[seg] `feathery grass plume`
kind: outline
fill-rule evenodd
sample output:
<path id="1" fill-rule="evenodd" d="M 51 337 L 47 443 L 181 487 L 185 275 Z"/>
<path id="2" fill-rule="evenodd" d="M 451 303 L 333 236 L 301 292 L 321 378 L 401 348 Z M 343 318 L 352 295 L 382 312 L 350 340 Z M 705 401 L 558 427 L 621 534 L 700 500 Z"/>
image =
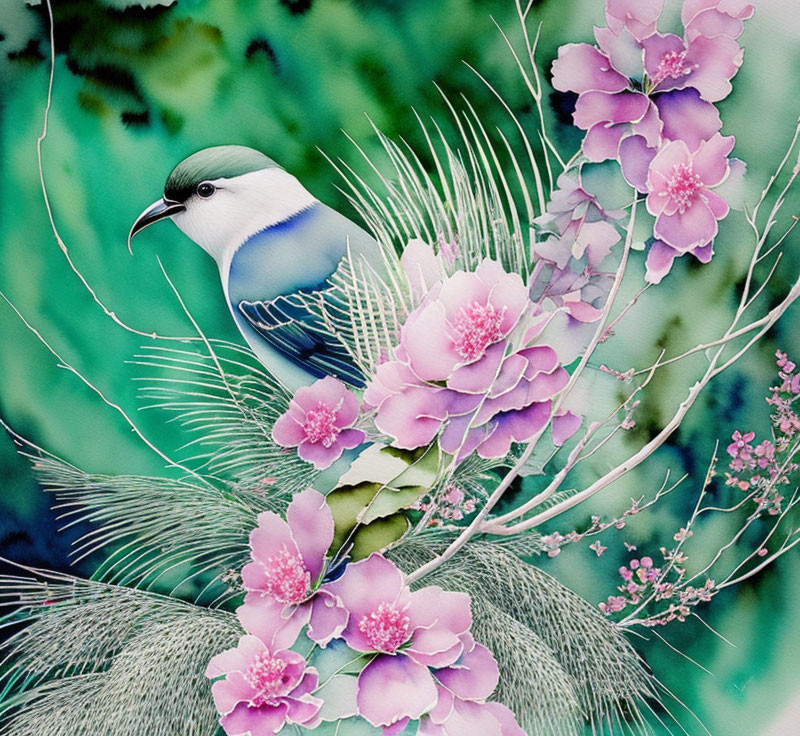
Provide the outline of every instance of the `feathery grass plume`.
<path id="1" fill-rule="evenodd" d="M 498 659 L 502 675 L 493 697 L 511 708 L 527 732 L 539 736 L 577 736 L 583 732 L 583 720 L 578 695 L 579 685 L 555 657 L 550 649 L 531 629 L 497 606 L 484 601 L 478 605 L 473 598 L 473 632 L 476 638 L 494 653 L 503 651 L 503 660 Z M 514 641 L 514 648 L 508 646 L 508 641 Z M 531 697 L 537 695 L 535 704 Z"/>
<path id="2" fill-rule="evenodd" d="M 0 580 L 0 601 L 16 609 L 2 619 L 3 626 L 22 626 L 2 645 L 2 655 L 0 723 L 5 736 L 110 736 L 123 733 L 127 736 L 213 736 L 217 730 L 217 715 L 204 672 L 211 655 L 235 644 L 241 632 L 233 614 L 201 608 L 188 603 L 133 589 L 82 580 L 65 575 L 34 572 L 36 577 L 3 576 Z"/>
<path id="3" fill-rule="evenodd" d="M 306 463 L 276 444 L 271 437 L 272 424 L 288 407 L 290 397 L 282 386 L 257 362 L 249 349 L 228 342 L 213 340 L 213 354 L 201 352 L 202 348 L 168 348 L 156 345 L 144 346 L 136 357 L 136 364 L 160 371 L 159 375 L 138 379 L 144 384 L 140 391 L 141 398 L 149 402 L 145 408 L 158 408 L 174 414 L 174 420 L 196 437 L 185 446 L 194 453 L 186 462 L 202 463 L 201 469 L 234 482 L 239 486 L 260 492 L 271 499 L 287 498 L 313 481 L 315 473 Z"/>
<path id="4" fill-rule="evenodd" d="M 586 721 L 593 734 L 614 733 L 623 728 L 634 733 L 649 733 L 642 710 L 661 705 L 657 692 L 657 684 L 632 646 L 593 606 L 540 569 L 525 563 L 498 543 L 474 542 L 462 548 L 459 554 L 424 578 L 425 584 L 438 584 L 447 589 L 465 591 L 472 596 L 473 615 L 488 639 L 481 642 L 490 647 L 500 666 L 503 700 L 533 733 L 547 732 L 549 719 L 557 715 L 569 724 L 571 709 L 565 706 L 559 715 L 553 713 L 553 699 L 564 698 L 566 683 L 572 685 L 580 718 Z M 439 538 L 439 548 L 428 539 L 414 537 L 389 554 L 403 569 L 412 570 L 430 559 L 446 545 L 446 536 Z M 527 673 L 547 665 L 548 660 L 540 662 L 540 641 L 566 675 L 543 681 L 540 687 L 520 686 Z M 504 626 L 505 615 L 514 620 L 519 626 Z M 499 610 L 503 615 L 492 624 L 492 618 Z"/>
<path id="5" fill-rule="evenodd" d="M 100 579 L 118 584 L 143 586 L 170 585 L 175 590 L 193 581 L 194 587 L 186 589 L 197 594 L 197 585 L 205 585 L 197 597 L 208 600 L 214 596 L 230 594 L 229 586 L 220 580 L 230 571 L 240 569 L 249 559 L 248 534 L 256 526 L 258 513 L 263 510 L 283 508 L 276 497 L 242 489 L 224 489 L 176 479 L 88 474 L 54 456 L 33 457 L 34 472 L 47 491 L 56 495 L 55 509 L 61 511 L 60 519 L 68 526 L 86 523 L 94 527 L 76 541 L 73 556 L 75 561 L 103 551 L 109 554 L 94 573 Z"/>
<path id="6" fill-rule="evenodd" d="M 435 134 L 418 118 L 436 174 L 429 174 L 418 155 L 405 141 L 395 142 L 375 128 L 375 132 L 393 170 L 394 180 L 389 180 L 356 142 L 354 144 L 379 182 L 373 186 L 344 160 L 330 161 L 344 180 L 343 192 L 385 250 L 400 251 L 410 239 L 420 238 L 450 255 L 452 267 L 473 270 L 484 257 L 498 259 L 508 271 L 519 273 L 526 280 L 532 266 L 529 225 L 519 219 L 522 211 L 530 222 L 534 215 L 524 175 L 512 147 L 502 133 L 503 147 L 492 141 L 476 112 L 466 99 L 467 112 L 458 111 L 443 94 L 458 133 L 459 147 L 453 148 L 436 120 L 432 121 Z M 514 171 L 513 181 L 509 181 L 505 172 Z"/>

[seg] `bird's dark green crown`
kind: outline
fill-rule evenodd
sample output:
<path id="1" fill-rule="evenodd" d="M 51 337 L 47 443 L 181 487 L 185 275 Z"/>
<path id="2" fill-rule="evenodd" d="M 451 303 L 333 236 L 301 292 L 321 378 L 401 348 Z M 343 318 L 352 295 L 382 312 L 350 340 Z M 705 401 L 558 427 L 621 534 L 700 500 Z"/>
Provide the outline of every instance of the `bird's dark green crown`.
<path id="1" fill-rule="evenodd" d="M 248 147 L 235 145 L 225 145 L 207 148 L 191 155 L 179 163 L 168 176 L 164 191 L 165 199 L 178 202 L 185 202 L 194 192 L 198 184 L 204 181 L 233 177 L 268 168 L 280 168 L 275 162 L 257 150 Z"/>

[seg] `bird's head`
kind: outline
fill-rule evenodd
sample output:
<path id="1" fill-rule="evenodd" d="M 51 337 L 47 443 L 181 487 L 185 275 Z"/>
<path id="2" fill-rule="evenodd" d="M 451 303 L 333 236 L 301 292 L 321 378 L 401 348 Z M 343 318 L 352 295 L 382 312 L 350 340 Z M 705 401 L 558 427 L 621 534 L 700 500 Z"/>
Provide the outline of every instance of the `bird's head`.
<path id="1" fill-rule="evenodd" d="M 190 238 L 220 262 L 253 234 L 280 222 L 309 207 L 316 201 L 297 179 L 259 151 L 244 146 L 226 145 L 203 149 L 180 162 L 167 177 L 163 197 L 146 209 L 133 224 L 128 239 L 130 249 L 132 237 L 144 228 L 162 219 L 169 218 Z"/>

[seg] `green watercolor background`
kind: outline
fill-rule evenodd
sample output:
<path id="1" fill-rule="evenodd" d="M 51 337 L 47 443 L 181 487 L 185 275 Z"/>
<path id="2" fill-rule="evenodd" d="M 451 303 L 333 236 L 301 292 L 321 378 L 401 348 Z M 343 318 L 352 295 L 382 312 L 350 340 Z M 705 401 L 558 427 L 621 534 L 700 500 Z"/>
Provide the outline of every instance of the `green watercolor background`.
<path id="1" fill-rule="evenodd" d="M 513 127 L 498 103 L 462 59 L 489 78 L 529 130 L 535 130 L 530 100 L 491 16 L 519 43 L 513 0 L 197 0 L 144 8 L 124 0 L 61 0 L 55 3 L 56 68 L 44 169 L 55 220 L 73 259 L 100 299 L 130 326 L 173 336 L 192 332 L 155 259 L 158 255 L 205 334 L 236 340 L 210 260 L 169 224 L 150 229 L 139 238 L 133 258 L 124 248 L 128 227 L 139 212 L 159 195 L 167 171 L 186 154 L 208 145 L 230 142 L 259 147 L 295 174 L 322 200 L 347 211 L 335 174 L 317 148 L 366 170 L 343 129 L 371 156 L 381 158 L 369 123 L 420 148 L 424 143 L 412 111 L 446 121 L 448 113 L 434 82 L 453 100 L 464 92 L 487 124 L 513 135 Z M 15 0 L 0 0 L 0 289 L 60 354 L 126 410 L 159 446 L 174 452 L 186 439 L 157 412 L 138 411 L 135 381 L 144 371 L 129 362 L 145 339 L 122 330 L 105 316 L 69 268 L 52 235 L 39 188 L 36 149 L 47 91 L 49 51 L 45 9 Z M 711 671 L 704 672 L 657 639 L 636 642 L 661 681 L 716 735 L 791 734 L 768 730 L 794 704 L 796 724 L 800 723 L 800 557 L 793 553 L 758 578 L 717 598 L 705 618 L 733 647 L 696 622 L 670 626 L 663 633 L 670 643 Z M 762 343 L 710 388 L 673 440 L 650 461 L 583 508 L 558 520 L 560 532 L 586 524 L 589 513 L 619 514 L 629 498 L 656 491 L 669 468 L 674 479 L 688 472 L 686 485 L 649 514 L 637 517 L 623 536 L 644 551 L 656 552 L 688 515 L 717 439 L 723 443 L 735 428 L 768 432 L 768 412 L 763 400 L 773 377 L 773 352 L 779 347 L 800 358 L 800 321 L 794 309 Z M 85 469 L 98 472 L 159 474 L 162 464 L 87 387 L 61 367 L 4 303 L 0 305 L 0 415 L 24 436 Z M 756 197 L 782 154 L 800 110 L 800 19 L 791 0 L 764 0 L 741 40 L 747 52 L 732 95 L 720 105 L 725 132 L 737 135 L 736 154 L 748 162 L 749 199 Z M 712 265 L 700 269 L 682 260 L 661 286 L 648 292 L 601 358 L 621 370 L 651 361 L 663 346 L 671 354 L 713 336 L 732 314 L 734 287 L 741 282 L 751 239 L 740 212 L 725 221 Z M 55 538 L 55 517 L 9 439 L 0 437 L 0 555 L 38 565 L 65 568 L 69 536 Z M 614 457 L 643 441 L 683 397 L 702 356 L 665 370 L 654 383 L 634 430 L 583 467 L 576 484 L 607 470 Z M 610 533 L 601 538 L 610 550 L 599 561 L 583 544 L 540 564 L 594 603 L 615 592 L 616 569 L 625 560 L 619 539 Z M 546 71 L 562 42 L 591 40 L 591 26 L 603 21 L 601 0 L 539 0 L 531 20 L 543 23 L 539 58 Z M 793 240 L 764 299 L 774 301 L 800 268 L 800 239 Z M 548 98 L 548 123 L 557 146 L 569 156 L 580 142 L 576 132 L 558 118 Z M 706 552 L 723 533 L 726 521 L 707 528 Z M 689 734 L 703 729 L 673 703 Z M 643 273 L 642 256 L 635 254 L 633 270 Z M 796 192 L 786 209 L 799 211 Z"/>

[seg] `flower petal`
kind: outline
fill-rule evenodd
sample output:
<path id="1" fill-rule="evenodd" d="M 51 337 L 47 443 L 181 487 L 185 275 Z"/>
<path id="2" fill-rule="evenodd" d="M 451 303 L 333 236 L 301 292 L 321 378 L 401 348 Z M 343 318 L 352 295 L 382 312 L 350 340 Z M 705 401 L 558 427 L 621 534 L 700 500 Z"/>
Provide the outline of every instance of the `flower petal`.
<path id="1" fill-rule="evenodd" d="M 649 283 L 656 284 L 660 283 L 663 278 L 671 269 L 674 259 L 680 255 L 677 251 L 661 241 L 657 240 L 650 246 L 646 261 L 646 273 L 645 280 Z"/>
<path id="2" fill-rule="evenodd" d="M 384 401 L 375 418 L 375 426 L 383 433 L 393 438 L 395 446 L 405 449 L 414 449 L 429 444 L 438 433 L 447 414 L 446 408 L 440 406 L 442 400 L 437 389 L 425 386 L 411 388 Z M 441 415 L 436 418 L 430 414 Z"/>
<path id="3" fill-rule="evenodd" d="M 497 343 L 488 347 L 482 358 L 470 364 L 459 367 L 453 373 L 447 382 L 448 388 L 457 391 L 469 393 L 486 393 L 492 386 L 496 378 L 505 353 L 505 343 Z"/>
<path id="4" fill-rule="evenodd" d="M 220 722 L 223 728 L 228 736 L 243 736 L 249 732 L 249 736 L 273 736 L 279 732 L 285 724 L 288 707 L 285 703 L 279 703 L 275 705 L 267 705 L 260 707 L 252 707 L 242 704 L 237 705 L 233 712 L 223 717 Z"/>
<path id="5" fill-rule="evenodd" d="M 431 710 L 436 704 L 438 696 L 436 686 L 428 668 L 418 664 L 408 657 L 401 655 L 395 656 L 379 655 L 366 666 L 359 676 L 357 702 L 360 714 L 374 726 L 389 726 L 406 717 L 416 719 Z"/>
<path id="6" fill-rule="evenodd" d="M 592 90 L 601 90 L 611 92 L 623 91 L 628 85 L 628 80 L 613 68 L 609 59 L 594 47 L 584 43 L 562 45 L 558 50 L 558 57 L 552 63 L 552 83 L 554 88 L 560 91 L 568 91 L 582 93 Z"/>
<path id="7" fill-rule="evenodd" d="M 279 417 L 273 426 L 272 433 L 273 440 L 278 444 L 284 447 L 294 447 L 299 445 L 306 437 L 306 433 L 303 427 L 287 412 Z"/>
<path id="8" fill-rule="evenodd" d="M 205 673 L 206 677 L 213 678 L 236 671 L 243 672 L 248 669 L 254 657 L 266 649 L 264 642 L 255 636 L 246 635 L 241 637 L 236 648 L 230 649 L 215 655 L 210 661 Z"/>
<path id="9" fill-rule="evenodd" d="M 434 625 L 441 626 L 458 635 L 465 633 L 471 626 L 472 621 L 469 595 L 461 592 L 446 591 L 435 585 L 425 587 L 411 593 L 410 598 L 408 613 L 412 630 L 422 627 L 428 628 Z"/>
<path id="10" fill-rule="evenodd" d="M 311 575 L 312 581 L 316 581 L 322 571 L 324 557 L 333 540 L 334 532 L 334 523 L 331 511 L 322 493 L 310 488 L 294 496 L 287 510 L 287 521 L 293 538 L 307 569 Z"/>
<path id="11" fill-rule="evenodd" d="M 463 700 L 483 700 L 489 697 L 496 687 L 499 681 L 499 670 L 496 660 L 488 649 L 482 645 L 476 643 L 470 652 L 465 652 L 461 659 L 456 665 L 438 670 L 435 674 L 436 678 L 459 698 Z"/>
<path id="12" fill-rule="evenodd" d="M 501 727 L 502 736 L 527 736 L 526 732 L 519 726 L 513 713 L 508 707 L 500 703 L 494 702 L 487 702 L 483 706 L 490 711 L 497 720 Z"/>
<path id="13" fill-rule="evenodd" d="M 347 390 L 344 383 L 330 376 L 326 376 L 310 385 L 299 388 L 295 393 L 292 400 L 305 411 L 314 408 L 321 402 L 331 409 L 338 408 Z"/>
<path id="14" fill-rule="evenodd" d="M 561 414 L 554 416 L 551 424 L 553 441 L 556 446 L 562 446 L 579 428 L 582 421 L 581 417 L 568 411 Z"/>
<path id="15" fill-rule="evenodd" d="M 270 649 L 286 649 L 293 646 L 302 628 L 307 624 L 310 612 L 310 604 L 293 607 L 288 607 L 267 596 L 262 596 L 256 593 L 249 593 L 245 599 L 245 603 L 236 610 L 237 617 L 245 630 L 257 637 Z"/>
<path id="16" fill-rule="evenodd" d="M 447 333 L 446 313 L 444 304 L 437 301 L 421 308 L 410 316 L 401 332 L 401 342 L 408 354 L 410 365 L 415 374 L 424 380 L 446 380 L 461 359 L 454 349 L 452 341 Z"/>
<path id="17" fill-rule="evenodd" d="M 352 648 L 362 652 L 375 651 L 358 626 L 363 617 L 372 613 L 383 603 L 396 603 L 406 589 L 401 572 L 393 563 L 377 553 L 373 553 L 367 559 L 348 565 L 342 577 L 326 586 L 329 592 L 338 596 L 349 613 L 349 622 L 342 635 L 347 643 Z"/>
<path id="18" fill-rule="evenodd" d="M 413 239 L 408 242 L 403 250 L 400 261 L 402 267 L 408 279 L 413 293 L 420 299 L 428 293 L 433 285 L 444 277 L 444 271 L 440 256 L 435 255 L 432 246 L 419 239 Z"/>
<path id="19" fill-rule="evenodd" d="M 299 555 L 300 553 L 289 526 L 283 519 L 274 512 L 266 511 L 258 515 L 258 527 L 250 533 L 250 541 L 251 553 L 254 560 L 265 563 L 270 559 L 286 550 L 292 555 Z"/>
<path id="20" fill-rule="evenodd" d="M 718 230 L 717 220 L 706 202 L 700 196 L 683 213 L 677 212 L 672 215 L 663 213 L 657 217 L 654 229 L 654 234 L 663 241 L 677 250 L 684 252 L 713 240 Z"/>
<path id="21" fill-rule="evenodd" d="M 620 141 L 627 131 L 625 125 L 608 125 L 604 122 L 600 122 L 590 127 L 582 143 L 582 151 L 589 160 L 595 162 L 600 162 L 610 159 L 616 159 L 619 154 Z"/>
<path id="22" fill-rule="evenodd" d="M 718 110 L 713 104 L 701 99 L 698 91 L 692 88 L 687 88 L 658 94 L 654 100 L 663 124 L 662 135 L 669 140 L 683 140 L 692 151 L 696 150 L 702 141 L 711 138 L 723 126 Z"/>
<path id="23" fill-rule="evenodd" d="M 647 193 L 647 176 L 650 165 L 657 152 L 656 148 L 649 147 L 644 137 L 639 135 L 631 135 L 622 140 L 619 147 L 619 157 L 623 174 L 626 180 L 640 192 Z"/>
<path id="24" fill-rule="evenodd" d="M 735 141 L 734 136 L 724 136 L 717 134 L 701 144 L 693 159 L 693 168 L 707 187 L 714 187 L 721 183 L 727 176 L 729 169 L 727 157 L 734 147 Z"/>
<path id="25" fill-rule="evenodd" d="M 308 462 L 313 463 L 317 470 L 323 470 L 331 466 L 341 455 L 344 449 L 343 445 L 337 441 L 327 447 L 321 442 L 302 442 L 298 448 L 298 453 L 299 457 Z"/>
<path id="26" fill-rule="evenodd" d="M 574 122 L 577 127 L 587 130 L 599 122 L 618 123 L 640 121 L 648 110 L 650 103 L 649 99 L 643 94 L 636 92 L 623 92 L 611 93 L 592 91 L 581 95 L 576 103 L 574 115 Z"/>
<path id="27" fill-rule="evenodd" d="M 324 648 L 331 640 L 340 636 L 347 624 L 349 615 L 341 601 L 334 595 L 323 589 L 318 592 L 312 599 L 308 633 L 308 637 Z"/>
<path id="28" fill-rule="evenodd" d="M 223 715 L 227 714 L 234 710 L 237 704 L 250 702 L 255 695 L 254 689 L 247 681 L 241 672 L 236 671 L 227 675 L 225 679 L 214 682 L 212 686 L 212 694 L 216 708 Z"/>

